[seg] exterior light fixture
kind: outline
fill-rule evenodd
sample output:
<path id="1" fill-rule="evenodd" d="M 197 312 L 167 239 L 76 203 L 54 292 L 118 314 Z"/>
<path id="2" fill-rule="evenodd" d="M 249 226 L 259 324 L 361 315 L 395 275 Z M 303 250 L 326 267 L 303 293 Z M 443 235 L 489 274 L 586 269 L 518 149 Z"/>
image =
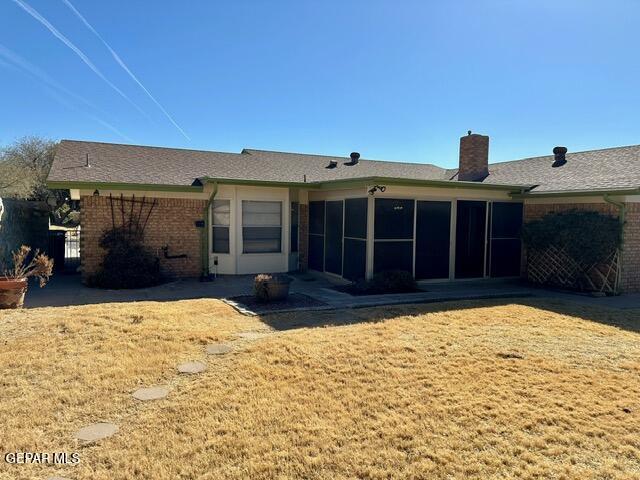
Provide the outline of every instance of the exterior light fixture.
<path id="1" fill-rule="evenodd" d="M 368 190 L 369 195 L 371 195 L 373 196 L 377 191 L 384 192 L 386 191 L 386 186 L 375 185 Z"/>

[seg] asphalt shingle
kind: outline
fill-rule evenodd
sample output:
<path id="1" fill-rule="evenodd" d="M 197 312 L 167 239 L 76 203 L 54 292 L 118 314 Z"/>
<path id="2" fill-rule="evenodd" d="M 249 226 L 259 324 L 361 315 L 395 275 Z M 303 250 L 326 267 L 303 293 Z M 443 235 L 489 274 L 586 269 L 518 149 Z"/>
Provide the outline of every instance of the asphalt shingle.
<path id="1" fill-rule="evenodd" d="M 320 182 L 371 177 L 387 177 L 423 180 L 451 180 L 455 182 L 457 170 L 446 169 L 430 164 L 396 162 L 361 159 L 357 165 L 348 166 L 349 156 L 337 157 L 247 149 L 239 153 L 233 153 L 63 140 L 60 144 L 48 178 L 48 181 L 127 183 L 186 186 L 203 177 L 222 179 L 279 182 Z M 634 189 L 640 187 L 640 145 L 566 154 L 567 162 L 562 167 L 552 168 L 553 155 L 499 163 L 489 164 L 489 175 L 482 183 L 512 185 L 536 185 L 532 193 L 563 191 L 581 191 L 595 189 Z M 335 168 L 326 168 L 332 161 L 337 163 Z M 87 155 L 90 167 L 86 167 Z"/>

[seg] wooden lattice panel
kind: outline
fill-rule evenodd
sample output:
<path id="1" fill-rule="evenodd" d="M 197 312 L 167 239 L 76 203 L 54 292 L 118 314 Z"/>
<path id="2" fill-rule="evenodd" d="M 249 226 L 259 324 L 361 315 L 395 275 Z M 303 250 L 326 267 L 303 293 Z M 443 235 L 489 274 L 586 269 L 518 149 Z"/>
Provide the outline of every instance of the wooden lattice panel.
<path id="1" fill-rule="evenodd" d="M 562 249 L 551 245 L 548 249 L 540 250 L 532 250 L 527 253 L 527 276 L 529 281 L 536 284 L 549 285 L 575 290 L 599 292 L 614 294 L 618 293 L 620 255 L 618 251 L 613 252 L 606 260 L 590 265 L 585 265 L 577 262 Z"/>

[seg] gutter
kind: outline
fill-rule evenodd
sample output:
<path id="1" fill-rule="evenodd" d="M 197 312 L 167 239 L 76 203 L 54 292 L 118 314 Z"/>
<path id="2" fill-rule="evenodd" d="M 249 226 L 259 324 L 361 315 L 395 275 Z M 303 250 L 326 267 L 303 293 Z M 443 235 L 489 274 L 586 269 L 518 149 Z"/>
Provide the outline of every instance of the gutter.
<path id="1" fill-rule="evenodd" d="M 614 200 L 611 198 L 609 193 L 605 193 L 603 196 L 603 200 L 608 203 L 618 208 L 619 212 L 619 219 L 621 226 L 621 241 L 619 249 L 620 253 L 619 266 L 617 274 L 615 289 L 616 295 L 619 291 L 619 287 L 621 280 L 622 276 L 622 272 L 624 265 L 622 258 L 624 250 L 624 226 L 626 222 L 626 207 L 625 203 Z"/>
<path id="2" fill-rule="evenodd" d="M 540 198 L 567 197 L 598 196 L 619 195 L 636 195 L 640 194 L 640 188 L 636 188 L 632 189 L 621 189 L 617 190 L 613 189 L 602 189 L 580 190 L 548 191 L 536 193 L 535 190 L 524 193 L 515 193 L 511 194 L 512 198 L 518 198 L 520 199 L 525 198 L 529 199 Z"/>
<path id="3" fill-rule="evenodd" d="M 195 193 L 199 193 L 203 191 L 203 186 L 185 185 L 149 184 L 123 183 L 113 182 L 94 182 L 72 181 L 51 181 L 47 180 L 45 183 L 48 188 L 53 189 L 108 190 L 154 191 L 179 192 Z"/>
<path id="4" fill-rule="evenodd" d="M 201 278 L 204 279 L 208 278 L 209 274 L 209 263 L 208 240 L 208 235 L 210 228 L 210 220 L 209 209 L 218 191 L 218 183 L 214 181 L 213 184 L 213 190 L 203 210 L 204 224 L 205 225 L 202 231 L 201 240 L 201 253 L 202 257 L 201 261 L 202 267 L 202 274 Z"/>
<path id="5" fill-rule="evenodd" d="M 463 181 L 435 180 L 426 180 L 391 177 L 370 176 L 342 179 L 317 181 L 309 182 L 285 182 L 254 180 L 224 178 L 202 177 L 197 180 L 201 183 L 206 183 L 217 182 L 221 184 L 281 187 L 292 187 L 314 189 L 348 188 L 358 186 L 367 186 L 373 184 L 378 184 L 431 187 L 452 188 L 463 188 L 485 190 L 507 190 L 521 193 L 530 190 L 534 185 L 521 185 L 491 184 L 479 182 Z"/>

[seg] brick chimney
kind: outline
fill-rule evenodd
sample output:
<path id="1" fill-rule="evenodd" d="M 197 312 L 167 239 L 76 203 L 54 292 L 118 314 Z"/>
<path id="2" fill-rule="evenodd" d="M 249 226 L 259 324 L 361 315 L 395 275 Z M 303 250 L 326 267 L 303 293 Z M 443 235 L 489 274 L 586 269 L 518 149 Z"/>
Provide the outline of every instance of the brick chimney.
<path id="1" fill-rule="evenodd" d="M 458 180 L 463 181 L 481 181 L 488 176 L 488 161 L 489 137 L 484 135 L 474 134 L 469 130 L 468 135 L 460 138 L 459 169 L 458 176 Z"/>

